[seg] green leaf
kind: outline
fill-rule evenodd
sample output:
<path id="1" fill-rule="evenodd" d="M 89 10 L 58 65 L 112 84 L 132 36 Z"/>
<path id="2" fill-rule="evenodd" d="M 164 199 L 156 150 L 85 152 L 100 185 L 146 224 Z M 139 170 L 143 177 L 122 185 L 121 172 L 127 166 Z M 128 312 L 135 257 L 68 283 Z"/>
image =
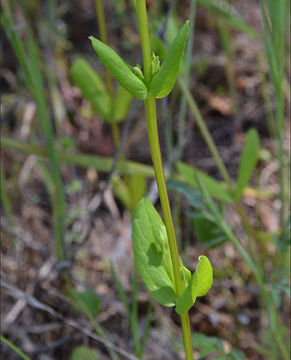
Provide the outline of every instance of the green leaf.
<path id="1" fill-rule="evenodd" d="M 94 316 L 98 314 L 99 312 L 101 301 L 95 292 L 95 291 L 90 288 L 88 288 L 84 291 L 82 292 L 78 292 L 71 287 L 67 289 L 67 294 L 71 299 L 73 303 L 79 310 L 83 312 L 87 315 L 88 311 L 90 314 Z"/>
<path id="2" fill-rule="evenodd" d="M 95 352 L 95 351 L 88 347 L 84 346 L 78 346 L 80 347 L 76 347 L 71 354 L 70 359 L 71 360 L 99 360 L 99 358 Z"/>
<path id="3" fill-rule="evenodd" d="M 259 137 L 257 131 L 252 129 L 248 131 L 243 151 L 241 157 L 238 174 L 237 183 L 235 194 L 235 199 L 238 200 L 241 198 L 244 189 L 247 185 L 256 166 L 259 156 Z"/>
<path id="4" fill-rule="evenodd" d="M 199 257 L 199 262 L 196 268 L 196 270 L 186 288 L 180 296 L 176 300 L 176 312 L 180 315 L 186 312 L 192 307 L 195 302 L 197 297 L 206 295 L 212 285 L 213 279 L 213 270 L 211 265 L 207 257 L 203 255 Z"/>
<path id="5" fill-rule="evenodd" d="M 196 235 L 203 245 L 205 247 L 213 248 L 222 244 L 227 240 L 226 236 L 216 223 L 205 218 L 196 216 L 193 219 L 194 230 Z"/>
<path id="6" fill-rule="evenodd" d="M 147 183 L 144 177 L 139 175 L 133 175 L 131 176 L 127 176 L 125 177 L 128 184 L 130 188 L 131 197 L 132 201 L 132 210 L 131 208 L 132 212 L 136 206 L 141 199 L 146 193 L 147 189 Z"/>
<path id="7" fill-rule="evenodd" d="M 175 305 L 174 300 L 176 296 L 170 253 L 168 246 L 167 237 L 165 226 L 162 220 L 149 199 L 143 198 L 138 204 L 133 215 L 132 238 L 133 250 L 137 269 L 145 285 L 155 300 L 165 306 L 171 307 Z"/>
<path id="8" fill-rule="evenodd" d="M 168 189 L 177 191 L 184 195 L 187 200 L 188 200 L 189 204 L 195 208 L 201 208 L 202 206 L 202 199 L 201 195 L 199 191 L 192 188 L 188 185 L 182 183 L 176 182 L 169 182 L 168 181 L 167 186 Z"/>
<path id="9" fill-rule="evenodd" d="M 78 59 L 74 61 L 74 62 L 70 70 L 70 72 L 73 82 L 79 87 L 81 91 L 83 96 L 91 103 L 97 113 L 101 115 L 104 119 L 108 120 L 111 109 L 110 97 L 109 97 L 105 87 L 101 79 L 93 68 L 89 65 L 87 61 L 83 59 Z"/>
<path id="10" fill-rule="evenodd" d="M 216 354 L 219 353 L 219 354 L 224 353 L 222 340 L 220 338 L 207 336 L 201 333 L 193 333 L 192 336 L 192 341 L 193 343 L 199 351 L 200 353 L 200 357 L 204 357 L 215 352 Z"/>
<path id="11" fill-rule="evenodd" d="M 153 78 L 150 85 L 150 92 L 154 97 L 159 98 L 165 97 L 169 94 L 173 87 L 177 78 L 179 70 L 181 60 L 183 56 L 186 43 L 189 31 L 189 21 L 186 22 L 177 35 L 175 39 L 171 45 L 167 53 L 164 61 L 159 71 Z"/>
<path id="12" fill-rule="evenodd" d="M 114 99 L 113 100 L 113 106 L 112 113 L 113 111 L 110 121 L 112 123 L 116 123 L 121 121 L 124 120 L 128 112 L 130 104 L 131 104 L 132 100 L 132 95 L 127 91 L 119 84 L 118 84 Z"/>
<path id="13" fill-rule="evenodd" d="M 132 201 L 129 187 L 127 183 L 120 177 L 116 175 L 113 175 L 111 181 L 112 179 L 112 187 L 114 195 L 120 200 L 123 205 L 127 210 L 131 211 L 132 205 Z"/>
<path id="14" fill-rule="evenodd" d="M 92 42 L 93 47 L 96 52 L 104 64 L 120 84 L 122 86 L 137 99 L 144 100 L 148 97 L 148 91 L 146 86 L 144 82 L 134 73 L 133 68 L 126 63 L 114 50 L 97 39 L 92 36 L 88 37 Z"/>
<path id="15" fill-rule="evenodd" d="M 133 212 L 133 211 L 138 203 L 145 194 L 147 186 L 145 178 L 141 176 L 137 175 L 126 175 L 122 178 L 117 176 L 112 176 L 112 185 L 114 194 L 123 204 L 129 212 Z"/>
<path id="16" fill-rule="evenodd" d="M 229 191 L 224 188 L 223 185 L 214 179 L 202 172 L 197 169 L 182 162 L 178 162 L 177 166 L 177 170 L 179 174 L 179 181 L 183 182 L 197 189 L 199 186 L 197 180 L 197 175 L 201 176 L 201 180 L 205 186 L 210 195 L 219 200 L 223 202 L 230 203 L 234 202 L 232 196 Z"/>

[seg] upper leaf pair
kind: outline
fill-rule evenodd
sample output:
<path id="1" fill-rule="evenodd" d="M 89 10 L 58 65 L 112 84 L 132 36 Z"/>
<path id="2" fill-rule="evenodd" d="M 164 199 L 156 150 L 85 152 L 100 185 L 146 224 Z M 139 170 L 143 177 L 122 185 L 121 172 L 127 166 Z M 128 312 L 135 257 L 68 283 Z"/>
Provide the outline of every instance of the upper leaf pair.
<path id="1" fill-rule="evenodd" d="M 200 256 L 198 265 L 195 272 L 191 277 L 191 272 L 183 266 L 182 262 L 180 259 L 181 269 L 180 267 L 181 276 L 184 286 L 184 290 L 181 295 L 177 298 L 172 264 L 165 225 L 149 199 L 143 198 L 139 203 L 134 211 L 133 220 L 132 239 L 134 255 L 137 268 L 147 289 L 158 302 L 165 306 L 170 307 L 176 305 L 176 313 L 182 314 L 189 310 L 196 300 L 196 297 L 205 295 L 211 287 L 213 279 L 212 267 L 206 256 Z"/>
<path id="2" fill-rule="evenodd" d="M 92 36 L 89 37 L 92 43 L 94 49 L 104 64 L 120 84 L 122 86 L 137 99 L 144 100 L 148 97 L 149 94 L 157 98 L 161 98 L 167 96 L 172 89 L 178 75 L 180 63 L 182 58 L 189 31 L 189 21 L 187 21 L 181 29 L 172 43 L 161 67 L 159 67 L 158 58 L 154 56 L 153 59 L 153 76 L 149 84 L 145 82 L 141 71 L 139 67 L 132 67 L 128 64 L 111 48 Z"/>

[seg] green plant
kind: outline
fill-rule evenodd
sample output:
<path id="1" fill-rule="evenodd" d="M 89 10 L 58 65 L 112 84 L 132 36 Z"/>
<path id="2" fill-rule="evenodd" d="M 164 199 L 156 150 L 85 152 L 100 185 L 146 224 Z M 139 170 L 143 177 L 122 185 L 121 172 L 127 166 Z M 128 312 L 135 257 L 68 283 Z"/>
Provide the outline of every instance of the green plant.
<path id="1" fill-rule="evenodd" d="M 41 67 L 37 45 L 30 28 L 26 25 L 24 29 L 25 34 L 25 38 L 21 40 L 18 27 L 14 25 L 14 21 L 9 2 L 3 0 L 3 10 L 1 13 L 1 22 L 14 51 L 23 73 L 26 84 L 37 106 L 38 119 L 41 131 L 46 140 L 50 165 L 50 171 L 47 172 L 51 178 L 51 182 L 54 184 L 51 199 L 53 207 L 53 217 L 55 248 L 56 255 L 59 261 L 64 260 L 66 256 L 65 252 L 64 237 L 64 231 L 63 224 L 65 216 L 65 210 L 66 206 L 65 201 L 62 181 L 58 158 L 56 152 L 53 129 L 48 109 L 48 105 L 41 71 Z"/>
<path id="2" fill-rule="evenodd" d="M 96 71 L 94 71 L 87 61 L 83 59 L 76 59 L 71 66 L 70 73 L 74 83 L 79 87 L 83 95 L 91 104 L 97 114 L 101 115 L 104 120 L 111 126 L 115 147 L 119 146 L 120 136 L 118 123 L 126 119 L 130 105 L 132 102 L 132 95 L 122 86 L 118 83 L 116 88 L 113 87 L 112 76 L 110 70 L 105 67 L 105 84 Z M 112 186 L 115 196 L 120 200 L 127 210 L 132 212 L 140 199 L 145 195 L 146 189 L 146 182 L 144 177 L 134 174 L 130 176 L 120 176 L 116 175 L 112 176 Z M 95 0 L 96 9 L 100 36 L 102 43 L 108 45 L 108 39 L 105 20 L 105 16 L 103 7 L 102 0 Z"/>
<path id="3" fill-rule="evenodd" d="M 269 70 L 270 76 L 274 90 L 275 100 L 275 114 L 276 124 L 275 122 L 278 152 L 278 159 L 280 171 L 280 189 L 281 211 L 281 227 L 283 228 L 288 217 L 287 210 L 290 204 L 285 200 L 289 198 L 288 193 L 289 191 L 286 161 L 286 157 L 284 149 L 284 134 L 285 126 L 284 115 L 285 111 L 284 98 L 284 89 L 286 54 L 286 34 L 288 30 L 286 25 L 288 14 L 290 11 L 290 2 L 283 0 L 279 2 L 272 0 L 271 1 L 261 0 L 261 11 L 263 34 L 263 40 L 265 51 L 269 66 Z"/>
<path id="4" fill-rule="evenodd" d="M 269 285 L 271 279 L 267 279 L 263 276 L 264 268 L 263 269 L 264 261 L 259 261 L 260 253 L 270 257 L 265 246 L 264 242 L 267 237 L 272 239 L 272 234 L 261 233 L 251 225 L 240 203 L 243 192 L 249 181 L 258 159 L 258 151 L 259 149 L 258 136 L 253 130 L 248 133 L 245 146 L 242 155 L 236 184 L 233 183 L 202 117 L 196 103 L 183 80 L 179 78 L 179 84 L 186 98 L 191 111 L 195 118 L 199 129 L 225 181 L 226 187 L 224 187 L 205 175 L 199 176 L 199 171 L 196 169 L 183 164 L 178 163 L 177 167 L 178 171 L 185 181 L 190 185 L 201 190 L 204 197 L 212 213 L 216 219 L 216 224 L 223 224 L 223 218 L 217 208 L 210 195 L 224 202 L 233 203 L 240 217 L 245 230 L 249 238 L 247 251 L 241 246 L 239 242 L 233 234 L 229 233 L 229 228 L 226 224 L 222 227 L 225 234 L 234 244 L 242 257 L 251 269 L 258 284 L 264 302 L 264 306 L 267 311 L 269 319 L 269 330 L 273 335 L 275 342 L 273 347 L 284 359 L 288 359 L 288 350 L 285 344 L 285 332 L 280 330 L 283 326 L 280 321 L 279 310 L 274 301 L 272 293 L 266 289 L 266 285 Z M 255 249 L 250 238 L 255 238 L 259 251 Z M 285 242 L 283 253 L 287 249 L 290 244 Z M 282 253 L 282 249 L 278 248 L 278 254 Z M 214 220 L 212 216 L 207 220 Z M 275 261 L 274 266 L 279 266 Z M 282 228 L 282 234 L 284 233 Z"/>
<path id="5" fill-rule="evenodd" d="M 13 229 L 13 216 L 11 203 L 7 193 L 6 182 L 5 175 L 4 171 L 2 167 L 2 163 L 1 162 L 0 177 L 0 194 L 1 204 L 2 206 L 7 219 L 8 224 L 11 229 Z M 13 237 L 11 239 L 13 242 Z"/>
<path id="6" fill-rule="evenodd" d="M 89 347 L 85 346 L 79 346 L 75 348 L 74 349 L 70 356 L 70 360 L 97 360 L 101 359 L 97 355 L 95 351 Z"/>
<path id="7" fill-rule="evenodd" d="M 135 210 L 133 218 L 133 232 L 132 239 L 137 268 L 146 286 L 156 300 L 167 306 L 176 306 L 176 310 L 181 317 L 185 350 L 187 359 L 193 359 L 193 355 L 188 311 L 195 301 L 197 296 L 205 295 L 211 286 L 212 282 L 212 267 L 206 257 L 200 257 L 196 272 L 191 277 L 191 272 L 182 265 L 178 251 L 166 186 L 162 162 L 158 136 L 155 98 L 161 98 L 167 96 L 172 89 L 176 80 L 188 35 L 188 22 L 182 27 L 169 49 L 161 66 L 158 57 L 151 53 L 145 0 L 140 0 L 136 2 L 143 57 L 143 74 L 139 65 L 133 68 L 122 60 L 117 53 L 100 41 L 91 36 L 92 45 L 98 55 L 120 84 L 135 97 L 145 101 L 145 105 L 150 146 L 161 202 L 164 217 L 165 225 L 149 200 L 142 199 Z"/>
<path id="8" fill-rule="evenodd" d="M 201 333 L 193 333 L 192 338 L 193 344 L 197 344 L 196 347 L 199 352 L 199 356 L 203 358 L 206 356 L 211 355 L 213 359 L 218 360 L 244 360 L 245 358 L 244 354 L 239 350 L 233 347 L 229 351 L 225 350 L 223 344 L 222 339 L 212 336 L 207 336 Z"/>
<path id="9" fill-rule="evenodd" d="M 73 306 L 87 317 L 98 335 L 105 341 L 108 339 L 108 335 L 105 330 L 101 327 L 97 321 L 96 322 L 95 316 L 99 311 L 100 306 L 101 302 L 94 290 L 88 288 L 81 292 L 76 291 L 70 284 L 68 281 L 66 290 L 67 294 Z M 110 346 L 106 346 L 109 354 L 113 360 L 117 360 L 120 358 L 117 354 Z M 80 350 L 82 352 L 86 350 L 82 349 L 77 351 L 78 355 Z M 89 351 L 87 347 L 87 351 L 91 352 L 91 350 Z"/>
<path id="10" fill-rule="evenodd" d="M 14 344 L 5 337 L 6 336 L 0 335 L 0 340 L 12 349 L 21 359 L 26 360 L 30 360 L 30 358 L 26 355 Z"/>
<path id="11" fill-rule="evenodd" d="M 148 337 L 151 324 L 151 303 L 148 307 L 144 329 L 141 335 L 139 330 L 138 315 L 138 306 L 137 291 L 138 281 L 136 268 L 134 267 L 133 271 L 132 282 L 132 293 L 131 304 L 128 298 L 126 292 L 120 280 L 116 271 L 113 262 L 111 266 L 113 276 L 117 289 L 120 298 L 128 316 L 131 333 L 133 338 L 134 348 L 135 355 L 139 358 L 142 358 L 144 351 L 145 345 Z"/>

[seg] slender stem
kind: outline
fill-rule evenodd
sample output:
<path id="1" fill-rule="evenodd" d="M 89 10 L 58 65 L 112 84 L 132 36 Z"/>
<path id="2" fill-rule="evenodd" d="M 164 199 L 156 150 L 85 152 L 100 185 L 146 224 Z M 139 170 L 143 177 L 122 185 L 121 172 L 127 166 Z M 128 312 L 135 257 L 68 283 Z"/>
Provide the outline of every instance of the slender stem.
<path id="1" fill-rule="evenodd" d="M 185 71 L 184 73 L 185 79 L 189 79 L 190 77 L 192 61 L 192 57 L 194 41 L 195 25 L 195 18 L 196 12 L 197 0 L 191 0 L 190 13 L 190 18 L 189 33 L 185 55 Z M 184 139 L 185 125 L 187 106 L 187 102 L 184 94 L 182 94 L 180 103 L 178 124 L 177 145 L 177 161 L 181 160 L 183 152 L 183 143 Z M 180 235 L 181 233 L 180 228 L 180 216 L 181 196 L 182 195 L 175 191 L 173 200 L 174 208 L 174 224 L 177 231 L 177 238 L 179 247 L 181 242 Z M 172 170 L 174 167 L 173 160 L 169 160 L 169 164 L 171 165 L 170 170 L 172 176 Z M 172 126 L 172 132 L 173 130 L 173 124 Z M 170 156 L 170 159 L 174 158 Z"/>
<path id="2" fill-rule="evenodd" d="M 168 197 L 163 167 L 159 142 L 158 133 L 156 113 L 156 108 L 155 99 L 150 95 L 145 102 L 147 122 L 149 140 L 154 168 L 161 201 L 162 208 L 164 216 L 164 219 L 167 231 L 172 263 L 177 294 L 178 295 L 183 291 L 182 282 L 180 276 L 180 264 L 178 250 L 175 235 L 174 226 L 172 220 L 171 212 Z"/>
<path id="3" fill-rule="evenodd" d="M 148 85 L 151 81 L 152 75 L 151 50 L 149 31 L 146 6 L 146 1 L 144 0 L 136 0 L 137 10 L 139 28 L 139 31 L 141 40 L 143 60 L 143 67 L 145 80 Z"/>
<path id="4" fill-rule="evenodd" d="M 170 251 L 173 269 L 176 291 L 178 296 L 183 292 L 183 284 L 180 275 L 180 262 L 174 227 L 170 207 L 166 185 L 165 178 L 161 156 L 158 134 L 155 99 L 150 94 L 149 97 L 145 102 L 147 121 L 148 133 L 153 163 L 161 201 L 165 224 L 167 232 Z M 181 316 L 181 320 L 186 356 L 186 360 L 193 360 L 193 355 L 190 326 L 188 314 L 187 312 Z"/>
<path id="5" fill-rule="evenodd" d="M 231 190 L 233 187 L 230 177 L 217 150 L 216 146 L 208 130 L 197 106 L 183 79 L 179 78 L 179 84 L 185 96 L 191 111 L 195 117 L 196 122 L 205 141 L 206 142 L 220 172 Z M 230 232 L 228 227 L 225 227 L 225 232 L 228 233 L 230 239 L 237 248 L 239 252 L 252 271 L 261 291 L 262 296 L 267 307 L 272 309 L 272 314 L 278 316 L 277 312 L 274 308 L 270 297 L 265 288 L 264 283 L 259 270 L 254 261 L 244 249 L 234 235 Z M 248 221 L 248 219 L 239 202 L 235 202 L 235 206 L 240 216 L 244 227 L 249 235 L 255 238 L 260 246 L 264 249 L 264 243 L 261 237 Z M 269 314 L 269 319 L 271 323 L 273 333 L 277 344 L 285 360 L 286 358 L 287 351 L 283 343 L 281 336 L 278 335 L 278 331 L 273 327 L 272 323 L 274 322 Z"/>
<path id="6" fill-rule="evenodd" d="M 232 183 L 230 177 L 226 168 L 222 160 L 214 142 L 205 123 L 197 106 L 184 80 L 180 77 L 178 80 L 181 89 L 188 103 L 189 107 L 191 111 L 195 117 L 196 122 L 203 137 L 212 155 L 221 174 L 228 185 L 232 188 Z"/>
<path id="7" fill-rule="evenodd" d="M 0 340 L 6 344 L 11 349 L 17 354 L 24 360 L 31 360 L 27 355 L 23 353 L 20 349 L 5 337 L 2 335 L 0 335 Z"/>
<path id="8" fill-rule="evenodd" d="M 192 58 L 193 46 L 194 40 L 195 20 L 197 0 L 192 0 L 190 10 L 190 25 L 186 51 L 185 58 L 185 79 L 189 79 L 191 70 Z M 178 124 L 179 126 L 177 146 L 178 154 L 177 158 L 180 160 L 182 155 L 183 149 L 183 145 L 185 126 L 185 120 L 186 116 L 187 104 L 184 93 L 182 95 L 179 113 L 179 119 Z"/>
<path id="9" fill-rule="evenodd" d="M 160 197 L 168 239 L 173 269 L 176 292 L 178 297 L 182 292 L 184 287 L 180 275 L 180 261 L 175 233 L 168 196 L 165 179 L 161 155 L 158 133 L 155 98 L 150 95 L 145 101 L 145 105 L 147 121 L 148 134 L 154 168 L 159 191 Z M 145 0 L 137 0 L 137 10 L 143 57 L 144 73 L 146 83 L 149 84 L 152 76 L 151 53 L 146 6 Z M 186 313 L 181 316 L 181 320 L 184 342 L 186 356 L 186 360 L 193 360 L 193 353 L 189 320 L 188 313 Z"/>
<path id="10" fill-rule="evenodd" d="M 210 133 L 192 96 L 185 82 L 182 78 L 179 78 L 178 81 L 182 91 L 188 103 L 190 109 L 195 119 L 201 133 L 213 157 L 220 172 L 228 186 L 231 192 L 233 189 L 233 184 L 227 170 L 219 153 Z M 263 252 L 267 251 L 266 250 L 263 240 L 258 232 L 253 227 L 249 221 L 240 203 L 237 201 L 235 204 L 237 212 L 240 216 L 243 225 L 247 233 L 251 236 L 256 239 Z"/>
<path id="11" fill-rule="evenodd" d="M 96 11 L 99 31 L 100 33 L 100 37 L 101 41 L 107 45 L 108 45 L 108 39 L 106 27 L 105 17 L 103 5 L 102 0 L 95 0 Z M 106 68 L 105 69 L 105 75 L 106 85 L 109 95 L 112 101 L 114 95 L 113 92 L 113 88 L 112 75 L 110 71 Z M 120 133 L 119 129 L 118 124 L 112 124 L 111 127 L 112 134 L 115 147 L 117 147 L 119 143 L 120 139 Z"/>
<path id="12" fill-rule="evenodd" d="M 100 34 L 100 38 L 102 42 L 108 45 L 108 39 L 106 27 L 104 11 L 102 0 L 95 0 L 96 12 L 97 16 L 98 26 Z M 112 76 L 110 71 L 106 68 L 105 71 L 107 89 L 111 98 L 113 95 Z"/>
<path id="13" fill-rule="evenodd" d="M 4 170 L 2 166 L 2 162 L 1 161 L 0 172 L 0 197 L 1 203 L 3 207 L 4 212 L 6 216 L 8 224 L 11 230 L 12 228 L 13 230 L 13 215 L 12 208 L 9 197 L 8 198 L 7 192 L 5 175 Z"/>

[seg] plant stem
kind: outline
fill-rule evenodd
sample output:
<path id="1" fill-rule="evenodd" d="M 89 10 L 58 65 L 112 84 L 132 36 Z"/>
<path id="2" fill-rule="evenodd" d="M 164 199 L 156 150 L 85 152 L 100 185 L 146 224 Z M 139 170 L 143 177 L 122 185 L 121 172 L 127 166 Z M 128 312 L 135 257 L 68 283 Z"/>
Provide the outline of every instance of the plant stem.
<path id="1" fill-rule="evenodd" d="M 192 60 L 192 56 L 194 39 L 195 21 L 196 10 L 197 0 L 192 0 L 190 10 L 190 18 L 189 33 L 186 50 L 185 59 L 185 79 L 189 79 L 191 70 Z M 186 99 L 184 94 L 182 94 L 180 107 L 179 112 L 179 118 L 178 123 L 179 125 L 177 146 L 178 154 L 177 159 L 180 160 L 182 155 L 183 149 L 183 145 L 185 126 L 185 119 L 186 115 L 187 105 Z"/>
<path id="2" fill-rule="evenodd" d="M 230 177 L 228 172 L 218 151 L 216 146 L 201 114 L 194 99 L 191 94 L 184 80 L 180 77 L 178 80 L 181 89 L 188 103 L 190 109 L 194 117 L 200 131 L 210 151 L 221 174 L 224 180 L 227 184 L 231 193 L 233 190 L 233 184 Z M 262 251 L 264 254 L 266 251 L 264 241 L 259 233 L 253 227 L 249 221 L 239 201 L 238 200 L 235 204 L 238 213 L 241 219 L 243 225 L 247 233 L 256 240 Z"/>
<path id="3" fill-rule="evenodd" d="M 214 142 L 202 117 L 200 112 L 184 80 L 179 76 L 178 82 L 183 93 L 188 103 L 190 109 L 195 118 L 195 120 L 204 139 L 211 153 L 220 172 L 227 184 L 231 187 L 232 183 L 230 177 L 226 168 L 222 160 Z"/>
<path id="4" fill-rule="evenodd" d="M 18 355 L 24 360 L 31 360 L 27 355 L 23 353 L 20 349 L 5 337 L 2 335 L 0 335 L 0 340 L 4 343 Z"/>
<path id="5" fill-rule="evenodd" d="M 56 152 L 59 162 L 75 165 L 85 168 L 91 167 L 96 169 L 101 172 L 109 172 L 112 166 L 113 158 L 83 153 L 71 153 L 64 151 L 57 151 Z M 2 134 L 1 139 L 1 147 L 25 153 L 33 154 L 44 159 L 48 157 L 47 148 L 38 146 L 21 141 L 13 139 Z M 154 178 L 155 176 L 154 170 L 151 166 L 136 162 L 127 160 L 120 160 L 115 168 L 122 174 L 133 175 L 138 175 L 144 177 Z M 273 195 L 267 191 L 254 189 L 255 188 L 246 188 L 244 194 L 259 199 L 272 199 Z M 170 173 L 165 173 L 166 180 L 170 177 Z M 179 176 L 176 176 L 175 180 L 179 181 Z M 264 237 L 267 233 L 263 233 Z"/>
<path id="6" fill-rule="evenodd" d="M 106 27 L 104 10 L 102 2 L 102 0 L 95 0 L 96 11 L 99 30 L 100 36 L 101 41 L 105 44 L 108 45 L 108 39 Z M 112 76 L 110 71 L 106 68 L 105 69 L 105 74 L 106 86 L 112 102 L 113 99 L 113 89 Z M 111 127 L 114 144 L 117 149 L 120 139 L 120 135 L 119 128 L 117 124 L 112 124 Z"/>
<path id="7" fill-rule="evenodd" d="M 108 45 L 108 39 L 106 27 L 104 11 L 102 0 L 95 0 L 96 11 L 98 24 L 100 36 L 101 41 L 107 45 Z M 113 93 L 112 78 L 111 72 L 106 68 L 105 69 L 106 83 L 107 89 L 109 93 L 111 98 L 113 97 Z"/>
<path id="8" fill-rule="evenodd" d="M 145 106 L 147 121 L 148 134 L 152 158 L 157 183 L 159 191 L 162 208 L 167 234 L 173 269 L 176 292 L 178 296 L 183 292 L 183 284 L 180 275 L 180 261 L 175 233 L 171 212 L 166 185 L 161 155 L 158 133 L 155 98 L 153 96 L 149 95 L 145 102 Z M 152 76 L 151 51 L 146 6 L 145 0 L 137 0 L 137 11 L 142 50 L 143 55 L 144 73 L 146 83 L 149 84 Z M 181 316 L 181 321 L 184 340 L 184 344 L 186 356 L 186 360 L 193 360 L 193 354 L 190 327 L 188 313 L 186 313 Z"/>
<path id="9" fill-rule="evenodd" d="M 224 226 L 224 230 L 228 235 L 229 238 L 234 244 L 244 260 L 248 265 L 252 271 L 260 289 L 265 304 L 269 311 L 269 320 L 271 324 L 272 331 L 275 340 L 282 354 L 284 359 L 286 359 L 286 353 L 288 356 L 288 353 L 282 339 L 277 330 L 272 319 L 274 316 L 278 317 L 278 314 L 268 293 L 265 288 L 263 279 L 255 262 L 244 249 L 240 244 L 236 237 L 232 233 L 227 226 Z M 185 96 L 191 111 L 194 116 L 201 133 L 216 163 L 216 164 L 229 188 L 232 192 L 233 185 L 227 170 L 218 152 L 215 144 L 207 128 L 199 110 L 184 80 L 178 78 L 179 84 Z M 239 213 L 243 225 L 249 235 L 256 239 L 259 246 L 260 246 L 263 254 L 265 251 L 264 240 L 258 232 L 251 225 L 240 203 L 237 201 L 235 204 L 237 212 Z"/>
<path id="10" fill-rule="evenodd" d="M 158 134 L 155 99 L 150 94 L 149 97 L 145 102 L 147 121 L 148 133 L 151 151 L 152 159 L 155 171 L 155 174 L 158 186 L 165 224 L 167 232 L 169 245 L 170 250 L 177 296 L 181 294 L 183 290 L 183 285 L 180 276 L 180 262 L 174 227 L 170 207 L 166 185 L 165 178 L 161 156 Z M 188 313 L 181 315 L 181 320 L 186 356 L 187 360 L 193 360 L 193 354 L 191 336 Z"/>
<path id="11" fill-rule="evenodd" d="M 10 200 L 7 194 L 6 183 L 5 175 L 4 170 L 1 162 L 0 173 L 0 196 L 1 204 L 3 207 L 4 212 L 6 216 L 8 224 L 11 230 L 13 229 L 13 216 L 12 207 L 10 201 Z M 13 245 L 15 245 L 14 243 L 14 239 L 13 241 Z"/>
<path id="12" fill-rule="evenodd" d="M 176 241 L 174 227 L 172 220 L 170 207 L 168 197 L 166 186 L 165 177 L 164 173 L 159 142 L 158 133 L 156 113 L 156 106 L 155 99 L 150 95 L 145 102 L 147 122 L 148 132 L 149 139 L 153 163 L 155 171 L 155 174 L 159 191 L 162 208 L 164 216 L 164 219 L 167 231 L 169 244 L 174 275 L 177 294 L 178 295 L 183 291 L 182 282 L 180 278 L 180 264 L 177 244 Z"/>

